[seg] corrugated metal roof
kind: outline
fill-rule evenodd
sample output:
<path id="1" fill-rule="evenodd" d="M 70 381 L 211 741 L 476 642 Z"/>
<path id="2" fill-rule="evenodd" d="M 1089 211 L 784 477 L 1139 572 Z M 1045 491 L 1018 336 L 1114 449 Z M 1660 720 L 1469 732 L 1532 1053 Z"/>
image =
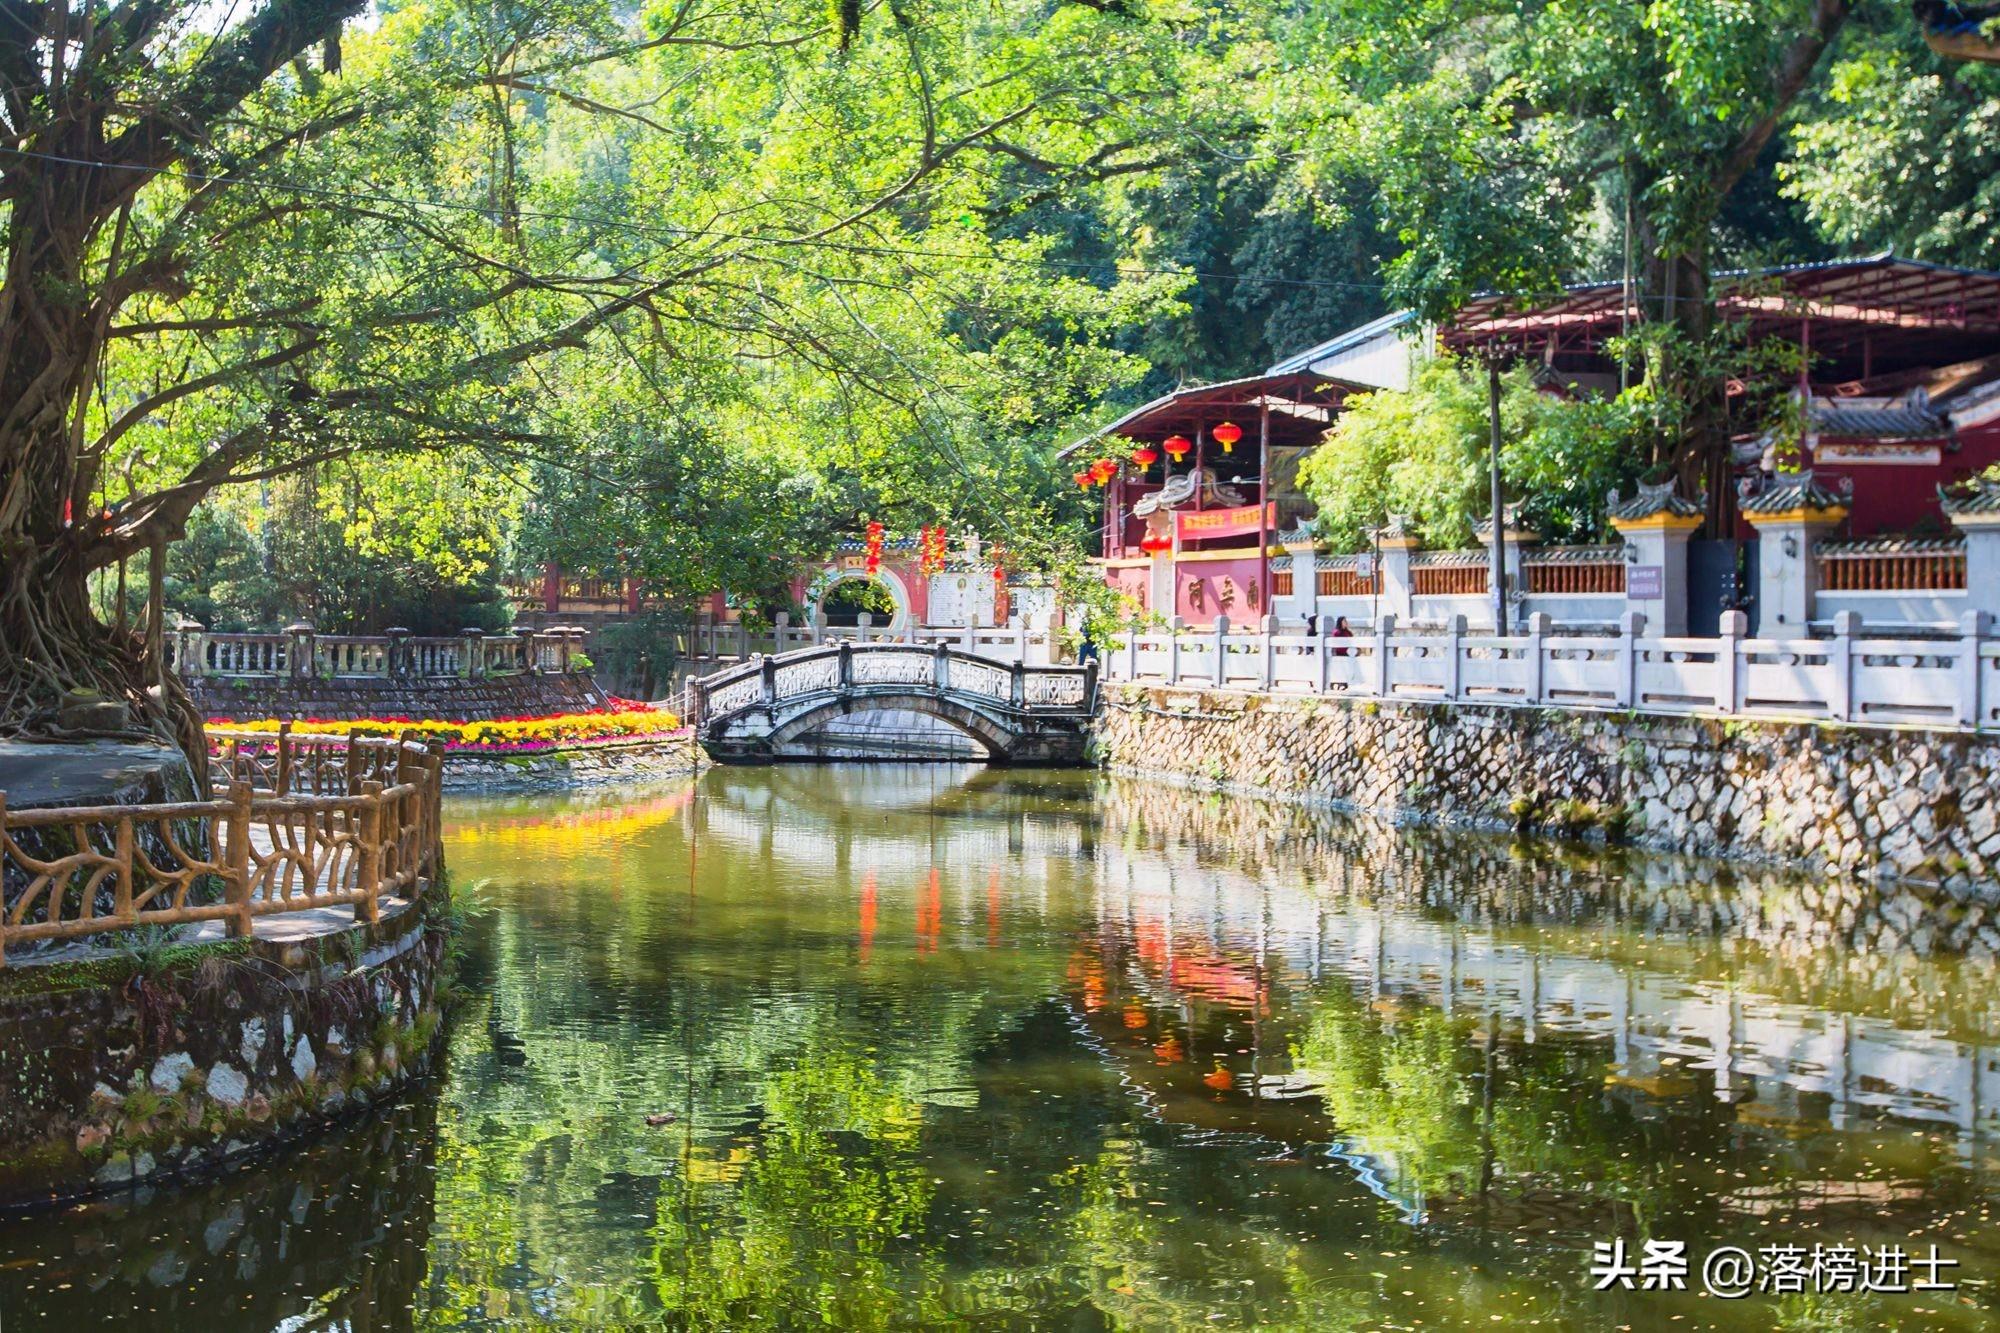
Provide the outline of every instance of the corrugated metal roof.
<path id="1" fill-rule="evenodd" d="M 1273 365 L 1267 373 L 1277 375 L 1307 370 L 1315 363 L 1367 342 L 1381 335 L 1414 322 L 1417 317 L 1414 311 L 1404 310 L 1391 313 L 1293 355 Z"/>

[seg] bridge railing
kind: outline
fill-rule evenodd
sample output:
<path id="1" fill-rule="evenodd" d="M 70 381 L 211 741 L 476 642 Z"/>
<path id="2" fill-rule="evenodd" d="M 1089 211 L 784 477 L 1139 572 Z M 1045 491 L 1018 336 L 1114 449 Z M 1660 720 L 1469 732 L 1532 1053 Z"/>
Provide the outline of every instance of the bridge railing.
<path id="1" fill-rule="evenodd" d="M 1001 626 L 906 626 L 899 629 L 877 624 L 864 612 L 855 626 L 793 625 L 786 614 L 777 615 L 770 629 L 753 629 L 740 623 L 695 622 L 675 635 L 676 654 L 683 660 L 700 663 L 743 662 L 760 655 L 771 656 L 832 643 L 927 645 L 942 643 L 962 651 L 1000 660 L 1037 665 L 1053 664 L 1059 654 L 1056 636 L 1045 615 L 1025 620 L 1018 616 Z"/>
<path id="2" fill-rule="evenodd" d="M 1467 633 L 1462 615 L 1437 628 L 1410 632 L 1385 614 L 1368 634 L 1346 637 L 1282 630 L 1268 617 L 1259 631 L 1242 631 L 1220 618 L 1212 629 L 1127 633 L 1107 656 L 1107 678 L 1120 681 L 1175 683 L 1211 688 L 1527 706 L 1798 717 L 1969 730 L 2000 727 L 2000 647 L 1985 613 L 1969 612 L 1955 637 L 1890 639 L 1860 638 L 1858 617 L 1842 612 L 1831 638 L 1778 640 L 1747 637 L 1741 612 L 1728 612 L 1717 638 L 1647 637 L 1642 614 L 1628 612 L 1617 634 L 1557 633 L 1546 615 L 1531 615 L 1524 634 Z"/>
<path id="3" fill-rule="evenodd" d="M 778 705 L 804 697 L 849 691 L 912 688 L 975 698 L 1013 712 L 1045 716 L 1086 717 L 1095 711 L 1098 671 L 1096 662 L 1078 666 L 1035 666 L 964 651 L 939 641 L 923 646 L 905 643 L 853 643 L 845 641 L 762 656 L 688 683 L 687 718 L 697 727 L 749 707 Z"/>
<path id="4" fill-rule="evenodd" d="M 141 927 L 174 927 L 221 920 L 228 936 L 249 936 L 258 917 L 351 905 L 356 920 L 376 921 L 384 897 L 418 898 L 435 882 L 439 867 L 442 752 L 408 740 L 210 731 L 211 768 L 217 789 L 210 800 L 175 803 L 9 809 L 0 791 L 0 968 L 11 946 L 77 939 Z"/>

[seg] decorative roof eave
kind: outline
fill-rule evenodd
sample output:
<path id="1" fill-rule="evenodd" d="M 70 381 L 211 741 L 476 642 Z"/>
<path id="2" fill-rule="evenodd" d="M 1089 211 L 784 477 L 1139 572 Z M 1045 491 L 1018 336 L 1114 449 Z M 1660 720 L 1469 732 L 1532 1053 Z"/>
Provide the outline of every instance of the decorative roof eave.
<path id="1" fill-rule="evenodd" d="M 1676 494 L 1674 482 L 1641 485 L 1633 499 L 1621 501 L 1618 490 L 1611 491 L 1607 498 L 1607 516 L 1614 524 L 1631 523 L 1663 516 L 1680 519 L 1699 519 L 1706 512 L 1703 504 Z"/>
<path id="2" fill-rule="evenodd" d="M 1516 543 L 1526 543 L 1538 541 L 1541 535 L 1532 529 L 1522 527 L 1519 522 L 1520 503 L 1503 503 L 1502 516 L 1507 539 Z M 1473 526 L 1476 539 L 1483 544 L 1490 544 L 1493 525 L 1491 514 L 1475 521 Z"/>
<path id="3" fill-rule="evenodd" d="M 1955 487 L 1939 486 L 1938 493 L 1943 511 L 1956 525 L 1968 520 L 1978 524 L 2000 524 L 2000 481 L 1987 478 L 1978 478 L 1971 482 Z"/>
<path id="4" fill-rule="evenodd" d="M 1782 474 L 1758 490 L 1755 479 L 1746 479 L 1739 491 L 1741 512 L 1747 517 L 1772 518 L 1795 515 L 1830 519 L 1846 516 L 1851 498 L 1851 479 L 1843 478 L 1840 490 L 1832 490 L 1817 483 L 1810 469 L 1793 474 Z"/>

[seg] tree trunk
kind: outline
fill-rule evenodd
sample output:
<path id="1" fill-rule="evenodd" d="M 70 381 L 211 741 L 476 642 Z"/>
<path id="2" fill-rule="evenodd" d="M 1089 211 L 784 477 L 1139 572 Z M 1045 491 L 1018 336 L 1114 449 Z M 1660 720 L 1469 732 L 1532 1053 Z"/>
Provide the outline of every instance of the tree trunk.
<path id="1" fill-rule="evenodd" d="M 98 467 L 78 456 L 79 415 L 102 340 L 92 322 L 80 257 L 88 253 L 97 221 L 81 203 L 81 184 L 58 173 L 34 179 L 28 201 L 17 204 L 4 293 L 0 293 L 0 475 L 0 681 L 0 734 L 56 739 L 108 735 L 157 738 L 181 745 L 199 776 L 206 766 L 199 719 L 179 685 L 148 691 L 165 673 L 147 659 L 144 636 L 100 624 L 89 602 L 88 576 L 114 558 L 100 504 L 93 503 Z M 78 705 L 93 701 L 124 705 L 126 721 Z"/>

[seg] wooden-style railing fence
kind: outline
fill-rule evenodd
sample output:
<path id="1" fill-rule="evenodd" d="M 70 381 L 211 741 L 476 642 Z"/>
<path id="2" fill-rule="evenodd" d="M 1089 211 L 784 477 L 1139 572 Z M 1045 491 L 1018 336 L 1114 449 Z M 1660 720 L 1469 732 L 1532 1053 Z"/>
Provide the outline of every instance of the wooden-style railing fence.
<path id="1" fill-rule="evenodd" d="M 213 798 L 183 803 L 9 809 L 0 791 L 0 968 L 10 948 L 36 942 L 69 941 L 142 927 L 171 927 L 221 920 L 228 936 L 249 936 L 258 917 L 351 905 L 357 921 L 378 921 L 384 899 L 418 899 L 435 880 L 438 869 L 442 751 L 405 739 L 209 731 Z"/>

